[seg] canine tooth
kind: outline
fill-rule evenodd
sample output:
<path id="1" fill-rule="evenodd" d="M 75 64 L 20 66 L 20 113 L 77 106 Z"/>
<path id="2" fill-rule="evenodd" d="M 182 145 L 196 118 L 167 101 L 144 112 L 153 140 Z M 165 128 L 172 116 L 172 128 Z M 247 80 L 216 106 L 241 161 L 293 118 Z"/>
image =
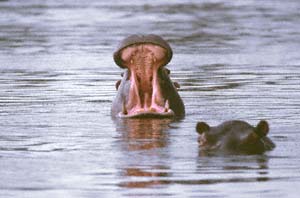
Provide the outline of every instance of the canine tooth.
<path id="1" fill-rule="evenodd" d="M 126 115 L 128 114 L 128 111 L 127 111 L 125 103 L 123 103 L 122 112 L 125 116 Z"/>
<path id="2" fill-rule="evenodd" d="M 130 63 L 133 64 L 133 59 L 132 60 L 131 58 Z"/>
<path id="3" fill-rule="evenodd" d="M 169 112 L 170 111 L 169 107 L 170 109 L 169 103 L 168 99 L 167 101 L 166 99 L 165 105 L 164 112 Z"/>
<path id="4" fill-rule="evenodd" d="M 165 103 L 165 108 L 168 109 L 170 108 L 169 103 L 169 101 L 167 99 Z"/>

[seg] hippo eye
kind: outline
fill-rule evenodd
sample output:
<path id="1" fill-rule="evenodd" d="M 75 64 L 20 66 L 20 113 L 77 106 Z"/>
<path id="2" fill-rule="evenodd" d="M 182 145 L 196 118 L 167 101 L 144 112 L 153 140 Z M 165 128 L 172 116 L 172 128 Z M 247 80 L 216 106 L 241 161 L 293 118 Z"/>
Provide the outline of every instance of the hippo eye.
<path id="1" fill-rule="evenodd" d="M 166 68 L 165 69 L 165 70 L 168 76 L 170 74 L 170 70 Z"/>
<path id="2" fill-rule="evenodd" d="M 175 82 L 173 83 L 175 87 L 179 89 L 180 88 L 180 84 L 177 82 Z"/>

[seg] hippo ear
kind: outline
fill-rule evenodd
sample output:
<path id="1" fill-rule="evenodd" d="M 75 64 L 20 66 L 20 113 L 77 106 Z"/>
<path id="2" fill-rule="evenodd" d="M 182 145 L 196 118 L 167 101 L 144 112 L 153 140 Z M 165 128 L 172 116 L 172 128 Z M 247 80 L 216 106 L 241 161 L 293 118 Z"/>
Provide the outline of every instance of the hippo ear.
<path id="1" fill-rule="evenodd" d="M 200 134 L 201 134 L 206 131 L 209 131 L 210 129 L 210 127 L 207 123 L 203 122 L 198 122 L 196 126 L 196 131 Z"/>
<path id="2" fill-rule="evenodd" d="M 257 125 L 255 128 L 255 132 L 259 137 L 263 137 L 267 135 L 269 131 L 269 126 L 267 121 L 263 120 L 261 120 Z"/>

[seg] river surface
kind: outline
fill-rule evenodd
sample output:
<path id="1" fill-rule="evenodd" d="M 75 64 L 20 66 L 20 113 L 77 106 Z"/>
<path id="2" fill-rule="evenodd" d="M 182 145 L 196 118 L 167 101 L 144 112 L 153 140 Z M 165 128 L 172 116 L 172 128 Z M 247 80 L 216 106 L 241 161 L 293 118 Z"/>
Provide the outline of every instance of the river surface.
<path id="1" fill-rule="evenodd" d="M 25 197 L 172 197 L 299 197 L 300 187 L 300 37 L 300 0 L 267 0 L 263 1 L 245 0 L 236 1 L 214 0 L 190 1 L 186 0 L 126 1 L 32 0 L 0 0 L 0 197 L 10 198 Z M 160 35 L 170 43 L 174 52 L 173 58 L 167 67 L 171 70 L 171 78 L 181 85 L 179 91 L 186 108 L 186 117 L 179 121 L 164 119 L 144 119 L 120 120 L 110 118 L 110 107 L 115 94 L 115 82 L 120 79 L 121 69 L 114 64 L 112 55 L 120 40 L 133 33 L 143 34 L 152 33 Z M 271 128 L 269 136 L 277 145 L 276 149 L 263 155 L 241 156 L 236 155 L 222 156 L 203 156 L 198 146 L 195 126 L 198 121 L 204 121 L 214 126 L 229 119 L 240 119 L 256 125 L 260 119 L 267 119 Z"/>

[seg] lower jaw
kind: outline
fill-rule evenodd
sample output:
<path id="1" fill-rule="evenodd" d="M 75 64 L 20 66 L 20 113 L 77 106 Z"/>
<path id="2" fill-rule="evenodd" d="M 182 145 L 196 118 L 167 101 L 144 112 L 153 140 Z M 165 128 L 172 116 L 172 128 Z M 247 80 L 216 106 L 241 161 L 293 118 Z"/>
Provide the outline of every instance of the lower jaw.
<path id="1" fill-rule="evenodd" d="M 171 118 L 175 116 L 174 112 L 170 109 L 166 112 L 158 112 L 148 111 L 144 111 L 136 112 L 128 114 L 123 114 L 121 111 L 118 116 L 122 118 Z"/>

